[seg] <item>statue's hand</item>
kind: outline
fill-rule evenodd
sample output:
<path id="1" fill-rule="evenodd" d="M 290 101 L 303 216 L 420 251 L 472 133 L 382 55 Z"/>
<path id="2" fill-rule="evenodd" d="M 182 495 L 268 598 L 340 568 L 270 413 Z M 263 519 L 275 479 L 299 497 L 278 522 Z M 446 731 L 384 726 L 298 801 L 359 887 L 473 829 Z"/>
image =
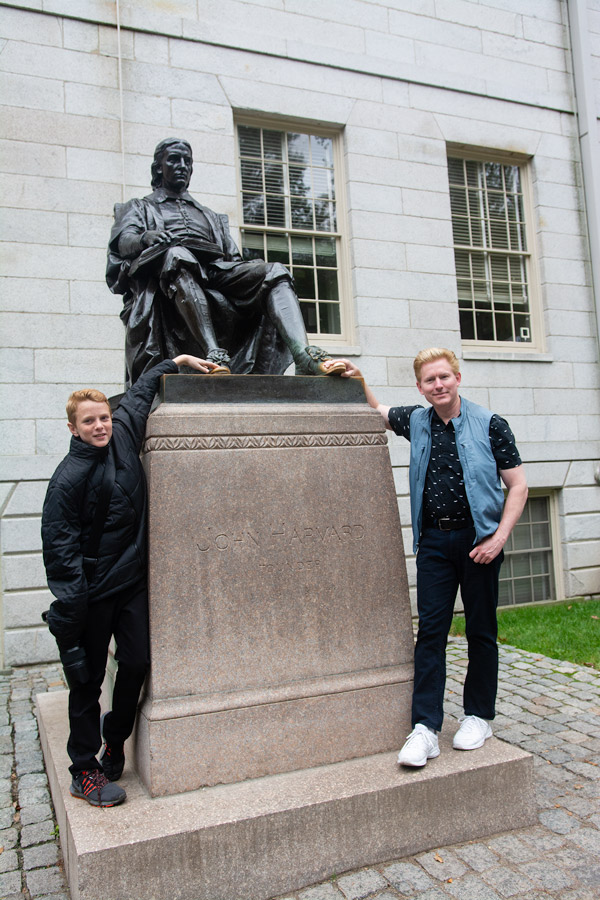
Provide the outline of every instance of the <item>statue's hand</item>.
<path id="1" fill-rule="evenodd" d="M 141 235 L 142 248 L 146 248 L 158 243 L 167 243 L 171 240 L 171 236 L 169 232 L 165 231 L 148 230 Z"/>

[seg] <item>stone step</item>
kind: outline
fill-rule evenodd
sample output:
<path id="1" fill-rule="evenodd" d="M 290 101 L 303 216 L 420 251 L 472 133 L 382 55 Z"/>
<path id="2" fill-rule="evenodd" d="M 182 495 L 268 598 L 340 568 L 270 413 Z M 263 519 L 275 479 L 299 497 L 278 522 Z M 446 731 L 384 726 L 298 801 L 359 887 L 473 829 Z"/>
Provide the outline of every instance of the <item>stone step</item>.
<path id="1" fill-rule="evenodd" d="M 450 736 L 440 736 L 441 755 L 422 769 L 400 770 L 392 752 L 153 799 L 128 764 L 121 782 L 129 797 L 121 807 L 99 811 L 70 796 L 67 753 L 67 691 L 37 696 L 40 733 L 56 814 L 72 900 L 229 900 L 266 900 L 352 869 L 533 824 L 538 820 L 533 785 L 533 758 L 521 750 L 492 737 L 481 750 L 466 753 L 452 750 Z"/>

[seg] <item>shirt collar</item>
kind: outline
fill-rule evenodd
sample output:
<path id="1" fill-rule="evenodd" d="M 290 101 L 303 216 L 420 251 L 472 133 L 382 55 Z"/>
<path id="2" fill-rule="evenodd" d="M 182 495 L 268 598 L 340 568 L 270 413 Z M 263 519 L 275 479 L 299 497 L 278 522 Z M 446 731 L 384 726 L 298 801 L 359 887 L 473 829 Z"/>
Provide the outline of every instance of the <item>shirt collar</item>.
<path id="1" fill-rule="evenodd" d="M 195 205 L 193 199 L 187 190 L 183 194 L 179 195 L 171 194 L 166 191 L 164 187 L 160 186 L 155 190 L 153 199 L 158 202 L 163 202 L 167 200 L 176 200 L 180 199 Z"/>

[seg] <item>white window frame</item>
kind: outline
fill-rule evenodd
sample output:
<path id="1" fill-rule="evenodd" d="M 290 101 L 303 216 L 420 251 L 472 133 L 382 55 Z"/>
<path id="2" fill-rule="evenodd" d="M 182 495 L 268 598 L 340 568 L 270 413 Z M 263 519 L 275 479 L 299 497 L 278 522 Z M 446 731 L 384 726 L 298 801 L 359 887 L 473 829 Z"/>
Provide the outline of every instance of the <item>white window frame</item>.
<path id="1" fill-rule="evenodd" d="M 235 150 L 238 216 L 241 252 L 244 232 L 309 235 L 319 237 L 335 236 L 337 261 L 340 326 L 340 334 L 326 334 L 308 333 L 309 340 L 340 354 L 348 353 L 354 343 L 355 327 L 349 260 L 346 195 L 346 180 L 344 163 L 343 136 L 341 129 L 302 120 L 241 114 L 235 116 Z M 337 232 L 306 231 L 268 226 L 244 224 L 238 129 L 239 125 L 285 132 L 293 132 L 332 138 L 337 225 Z"/>
<path id="2" fill-rule="evenodd" d="M 448 143 L 446 147 L 446 156 L 478 162 L 498 163 L 505 165 L 518 166 L 520 171 L 527 250 L 525 254 L 517 254 L 525 259 L 531 328 L 531 342 L 505 341 L 486 341 L 461 338 L 461 343 L 465 359 L 483 353 L 486 358 L 518 358 L 547 352 L 543 320 L 541 285 L 534 224 L 536 220 L 531 178 L 532 157 L 520 154 L 472 147 L 461 144 Z M 453 249 L 467 249 L 481 250 L 485 255 L 486 247 L 468 247 L 453 244 Z M 455 278 L 458 286 L 458 276 L 455 270 Z M 507 251 L 507 255 L 511 255 L 511 251 Z"/>

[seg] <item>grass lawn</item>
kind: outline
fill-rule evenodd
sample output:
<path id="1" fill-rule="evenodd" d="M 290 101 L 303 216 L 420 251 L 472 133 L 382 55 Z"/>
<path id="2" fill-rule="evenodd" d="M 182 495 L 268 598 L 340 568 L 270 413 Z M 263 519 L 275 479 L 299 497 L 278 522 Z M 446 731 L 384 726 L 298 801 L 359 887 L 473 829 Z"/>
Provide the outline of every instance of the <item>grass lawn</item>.
<path id="1" fill-rule="evenodd" d="M 498 641 L 521 649 L 551 657 L 593 667 L 600 670 L 600 600 L 588 600 L 575 599 L 559 603 L 537 605 L 518 608 L 500 608 L 498 612 Z M 451 634 L 465 635 L 465 621 L 463 616 L 454 616 Z"/>

